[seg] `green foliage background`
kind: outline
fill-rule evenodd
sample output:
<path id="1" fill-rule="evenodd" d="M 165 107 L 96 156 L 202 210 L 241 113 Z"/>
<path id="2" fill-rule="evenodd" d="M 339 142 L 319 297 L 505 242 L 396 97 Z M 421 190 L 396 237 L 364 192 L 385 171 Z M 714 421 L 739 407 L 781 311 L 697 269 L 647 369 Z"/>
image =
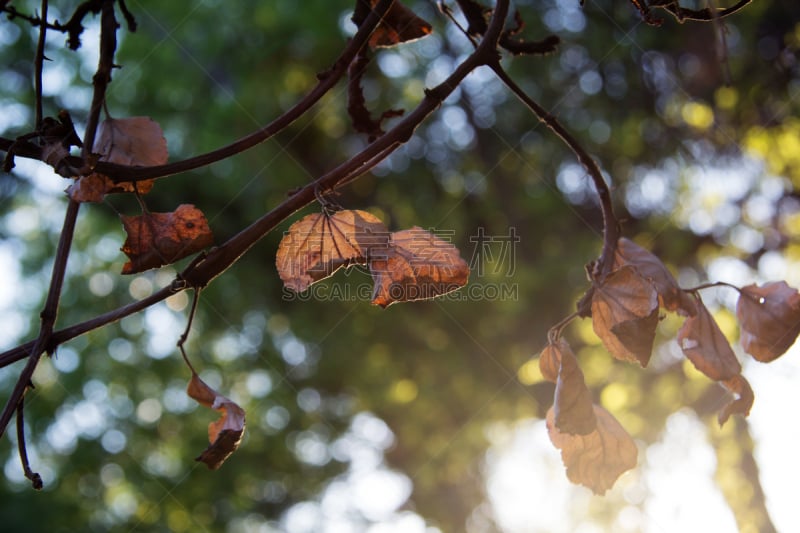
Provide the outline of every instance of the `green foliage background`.
<path id="1" fill-rule="evenodd" d="M 215 414 L 195 407 L 182 393 L 190 375 L 173 346 L 185 325 L 186 301 L 179 299 L 67 343 L 37 373 L 25 407 L 34 466 L 45 477 L 45 494 L 34 493 L 19 475 L 14 435 L 2 440 L 6 477 L 0 484 L 2 527 L 19 531 L 33 523 L 44 531 L 242 531 L 261 522 L 279 528 L 282 514 L 295 503 L 315 498 L 330 481 L 347 470 L 354 415 L 367 412 L 384 421 L 395 435 L 385 461 L 414 482 L 408 507 L 444 531 L 461 531 L 485 499 L 483 459 L 490 424 L 543 416 L 552 401 L 552 386 L 539 378 L 531 361 L 546 341 L 546 330 L 569 312 L 586 287 L 584 264 L 599 253 L 601 224 L 588 179 L 574 169 L 574 157 L 486 71 L 478 70 L 388 163 L 344 189 L 338 200 L 345 207 L 371 210 L 395 230 L 417 225 L 446 232 L 474 267 L 471 283 L 478 288 L 503 285 L 515 291 L 506 298 L 447 299 L 375 308 L 364 297 L 348 302 L 334 296 L 369 283 L 365 272 L 338 273 L 307 301 L 287 296 L 274 269 L 274 253 L 286 223 L 204 291 L 188 346 L 190 356 L 207 381 L 238 401 L 248 412 L 248 431 L 240 450 L 216 473 L 192 461 L 206 445 L 206 426 Z M 528 92 L 564 123 L 609 174 L 626 234 L 647 245 L 687 281 L 705 279 L 704 268 L 715 256 L 728 255 L 755 269 L 766 253 L 797 257 L 797 183 L 799 7 L 792 1 L 756 2 L 725 22 L 726 52 L 718 51 L 719 26 L 666 20 L 661 29 L 644 25 L 626 2 L 518 1 L 528 39 L 556 33 L 564 40 L 557 53 L 543 58 L 505 58 L 511 73 Z M 163 125 L 173 161 L 210 150 L 244 135 L 277 116 L 315 84 L 315 76 L 330 65 L 346 42 L 352 1 L 265 2 L 126 2 L 140 24 L 135 34 L 123 29 L 107 106 L 113 117 L 148 115 Z M 309 113 L 275 138 L 231 160 L 159 181 L 146 201 L 152 211 L 168 211 L 185 202 L 202 208 L 220 243 L 285 198 L 290 191 L 338 164 L 366 143 L 349 126 L 344 85 L 340 85 Z M 586 376 L 597 398 L 614 400 L 614 413 L 643 446 L 657 439 L 667 416 L 686 405 L 710 422 L 724 394 L 662 350 L 648 371 L 612 362 L 586 324 L 569 329 Z M 62 216 L 66 181 L 41 166 L 19 161 L 15 173 L 0 177 L 0 237 L 17 258 L 22 281 L 1 346 L 10 347 L 34 336 Z M 173 279 L 173 268 L 123 278 L 119 213 L 136 214 L 135 199 L 116 197 L 82 208 L 58 325 L 65 326 L 117 307 Z M 471 47 L 430 1 L 409 4 L 434 25 L 434 35 L 400 48 L 378 52 L 364 83 L 369 106 L 376 111 L 399 107 L 409 110 Z M 32 67 L 37 31 L 19 19 L 0 23 L 2 135 L 10 138 L 28 130 L 32 121 Z M 65 49 L 61 34 L 49 35 L 45 113 L 68 109 L 79 124 L 86 118 L 96 57 L 96 27 L 90 24 L 78 54 Z M 764 161 L 764 167 L 738 198 L 709 200 L 708 214 L 726 201 L 739 207 L 739 215 L 699 232 L 684 209 L 695 196 L 692 169 L 738 165 L 743 155 Z M 778 175 L 781 193 L 770 197 L 771 220 L 748 218 L 746 204 Z M 520 235 L 512 260 L 493 243 L 491 259 L 470 239 L 481 228 L 491 236 Z M 757 247 L 742 249 L 732 235 L 744 229 L 764 236 Z M 0 370 L 0 390 L 11 390 L 20 366 Z M 66 20 L 73 3 L 51 2 L 51 17 Z M 753 444 L 731 430 L 714 438 L 737 441 L 745 454 Z M 595 520 L 613 522 L 615 500 L 609 498 Z M 761 509 L 735 508 L 739 520 L 755 520 Z M 667 320 L 661 328 L 666 342 L 680 325 Z M 35 12 L 38 2 L 12 2 L 20 11 Z M 664 178 L 659 184 L 644 179 L 653 168 Z"/>

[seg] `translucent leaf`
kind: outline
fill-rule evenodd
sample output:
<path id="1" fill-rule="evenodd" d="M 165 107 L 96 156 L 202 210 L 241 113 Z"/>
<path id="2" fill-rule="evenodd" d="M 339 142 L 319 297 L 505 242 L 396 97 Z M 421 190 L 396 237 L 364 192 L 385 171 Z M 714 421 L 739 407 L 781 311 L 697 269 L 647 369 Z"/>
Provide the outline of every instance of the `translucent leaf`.
<path id="1" fill-rule="evenodd" d="M 658 296 L 652 283 L 641 276 L 636 269 L 630 266 L 624 266 L 609 274 L 602 282 L 596 283 L 592 303 L 592 311 L 593 329 L 613 356 L 624 361 L 637 362 L 644 367 L 649 362 L 658 321 Z"/>
<path id="2" fill-rule="evenodd" d="M 678 333 L 678 342 L 683 352 L 698 370 L 713 380 L 720 381 L 728 380 L 741 373 L 741 366 L 730 345 L 710 313 L 701 300 L 697 299 L 696 304 L 697 312 L 695 316 L 687 318 Z"/>
<path id="3" fill-rule="evenodd" d="M 213 244 L 213 237 L 207 221 L 202 212 L 191 204 L 181 204 L 174 212 L 164 213 L 147 213 L 137 216 L 120 216 L 127 235 L 122 251 L 131 259 L 123 266 L 122 274 L 131 274 L 166 265 L 199 251 Z"/>
<path id="4" fill-rule="evenodd" d="M 208 429 L 208 436 L 210 444 L 195 460 L 205 463 L 209 469 L 216 470 L 237 449 L 241 441 L 245 428 L 245 412 L 239 405 L 218 393 L 199 378 L 197 374 L 193 372 L 187 391 L 188 395 L 202 405 L 219 411 L 223 414 L 219 419 L 209 424 Z"/>
<path id="5" fill-rule="evenodd" d="M 555 416 L 553 407 L 548 411 L 546 421 L 550 438 L 553 443 L 561 452 L 562 461 L 567 470 L 567 475 L 571 482 L 586 486 L 597 494 L 603 494 L 612 487 L 621 474 L 635 467 L 637 463 L 638 451 L 632 438 L 612 415 L 600 406 L 593 405 L 597 423 L 595 430 L 587 435 L 570 435 L 559 431 L 555 424 Z"/>
<path id="6" fill-rule="evenodd" d="M 560 369 L 557 377 L 554 406 L 554 419 L 555 427 L 562 433 L 571 434 L 586 435 L 594 431 L 596 427 L 596 418 L 594 414 L 593 405 L 590 392 L 585 383 L 584 376 L 572 351 L 568 349 L 560 351 Z"/>
<path id="7" fill-rule="evenodd" d="M 160 126 L 149 117 L 131 117 L 120 119 L 107 119 L 100 124 L 93 152 L 101 155 L 98 160 L 130 166 L 155 166 L 165 164 L 168 160 L 167 144 Z M 67 191 L 71 199 L 81 202 L 101 202 L 106 194 L 121 192 L 136 192 L 144 194 L 152 189 L 154 180 L 115 183 L 107 177 L 97 172 L 78 179 Z"/>
<path id="8" fill-rule="evenodd" d="M 679 287 L 674 277 L 660 259 L 655 255 L 626 238 L 620 238 L 618 242 L 615 259 L 615 264 L 617 268 L 627 265 L 633 266 L 642 277 L 650 281 L 656 289 L 661 306 L 668 310 L 677 312 L 686 316 L 691 316 L 695 313 L 694 302 L 688 294 Z"/>
<path id="9" fill-rule="evenodd" d="M 368 255 L 374 250 L 384 249 L 388 246 L 389 231 L 378 218 L 365 211 L 353 210 L 343 210 L 330 214 L 323 212 L 309 215 L 292 224 L 281 240 L 276 256 L 276 266 L 281 279 L 286 287 L 296 292 L 302 292 L 314 283 L 331 275 L 340 268 L 355 264 L 366 264 Z"/>
<path id="10" fill-rule="evenodd" d="M 740 341 L 745 351 L 759 361 L 770 362 L 784 354 L 792 345 L 800 332 L 800 295 L 797 290 L 780 281 L 766 284 L 762 286 L 750 285 L 742 288 L 736 311 L 741 328 Z"/>
<path id="11" fill-rule="evenodd" d="M 388 247 L 372 255 L 369 266 L 374 282 L 374 287 L 372 303 L 384 307 L 396 302 L 409 301 L 432 298 L 458 289 L 467 283 L 470 271 L 467 263 L 460 256 L 458 249 L 453 245 L 418 227 L 393 233 Z"/>

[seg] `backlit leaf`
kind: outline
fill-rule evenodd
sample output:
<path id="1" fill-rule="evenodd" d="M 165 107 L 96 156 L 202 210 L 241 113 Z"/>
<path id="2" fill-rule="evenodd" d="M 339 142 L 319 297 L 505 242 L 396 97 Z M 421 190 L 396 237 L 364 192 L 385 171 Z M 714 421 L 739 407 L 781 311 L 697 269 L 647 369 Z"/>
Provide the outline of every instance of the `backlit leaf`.
<path id="1" fill-rule="evenodd" d="M 559 431 L 555 424 L 555 415 L 553 407 L 547 412 L 546 423 L 551 441 L 561 452 L 562 461 L 567 470 L 567 475 L 571 482 L 586 486 L 597 494 L 603 494 L 612 487 L 621 474 L 635 467 L 637 463 L 638 451 L 632 438 L 612 415 L 600 406 L 593 405 L 597 423 L 595 430 L 586 435 L 572 435 Z"/>
<path id="2" fill-rule="evenodd" d="M 713 380 L 720 381 L 728 380 L 741 373 L 741 366 L 726 338 L 702 301 L 698 298 L 696 302 L 697 312 L 695 316 L 687 318 L 678 333 L 677 339 L 682 351 L 698 370 Z"/>
<path id="3" fill-rule="evenodd" d="M 572 351 L 568 349 L 560 351 L 560 369 L 557 377 L 554 406 L 554 419 L 555 427 L 562 433 L 570 434 L 587 435 L 596 429 L 596 423 L 591 394 L 584 381 L 584 376 Z"/>
<path id="4" fill-rule="evenodd" d="M 99 126 L 93 152 L 100 154 L 99 161 L 108 162 L 131 166 L 155 166 L 165 164 L 168 160 L 168 155 L 166 141 L 159 125 L 149 117 L 131 117 L 120 119 L 106 119 Z M 121 192 L 136 192 L 144 194 L 152 189 L 154 180 L 115 183 L 107 177 L 98 173 L 94 173 L 78 179 L 67 191 L 71 199 L 81 202 L 101 202 L 106 194 Z"/>
<path id="5" fill-rule="evenodd" d="M 658 294 L 661 306 L 668 310 L 677 312 L 685 316 L 690 316 L 695 313 L 694 302 L 688 294 L 679 287 L 674 277 L 660 259 L 655 255 L 626 238 L 620 238 L 617 245 L 615 260 L 615 267 L 619 268 L 624 265 L 632 265 L 642 277 L 652 282 Z"/>
<path id="6" fill-rule="evenodd" d="M 120 216 L 127 235 L 122 251 L 131 259 L 123 266 L 122 274 L 130 274 L 140 272 L 172 263 L 212 245 L 213 237 L 207 221 L 202 212 L 191 204 L 181 204 L 174 212 L 164 213 L 147 213 L 137 216 Z"/>
<path id="7" fill-rule="evenodd" d="M 763 362 L 769 362 L 779 357 L 791 347 L 800 332 L 800 295 L 797 290 L 780 281 L 766 284 L 762 286 L 750 285 L 742 288 L 736 311 L 741 328 L 740 341 L 746 352 L 750 354 L 756 359 Z"/>
<path id="8" fill-rule="evenodd" d="M 216 470 L 237 449 L 241 441 L 245 428 L 245 412 L 238 404 L 219 394 L 200 379 L 194 371 L 186 391 L 188 395 L 202 405 L 219 411 L 223 414 L 219 419 L 209 424 L 208 429 L 208 436 L 210 444 L 195 460 L 205 463 L 209 469 Z"/>
<path id="9" fill-rule="evenodd" d="M 592 303 L 592 311 L 593 329 L 613 356 L 624 361 L 637 362 L 644 367 L 649 362 L 658 321 L 658 296 L 652 283 L 640 275 L 636 269 L 631 266 L 623 266 L 610 274 L 600 282 L 596 283 Z"/>
<path id="10" fill-rule="evenodd" d="M 410 229 L 392 233 L 388 247 L 372 255 L 369 262 L 369 266 L 374 282 L 372 303 L 385 308 L 395 302 L 428 299 L 454 291 L 467 283 L 470 271 L 467 263 L 461 257 L 458 248 L 418 226 Z"/>
<path id="11" fill-rule="evenodd" d="M 365 264 L 370 253 L 376 250 L 385 249 L 389 240 L 389 231 L 379 219 L 367 212 L 358 210 L 341 210 L 331 214 L 325 212 L 311 214 L 292 224 L 280 242 L 276 257 L 276 266 L 281 279 L 286 287 L 296 292 L 302 292 L 315 282 L 330 276 L 339 268 L 357 264 Z"/>

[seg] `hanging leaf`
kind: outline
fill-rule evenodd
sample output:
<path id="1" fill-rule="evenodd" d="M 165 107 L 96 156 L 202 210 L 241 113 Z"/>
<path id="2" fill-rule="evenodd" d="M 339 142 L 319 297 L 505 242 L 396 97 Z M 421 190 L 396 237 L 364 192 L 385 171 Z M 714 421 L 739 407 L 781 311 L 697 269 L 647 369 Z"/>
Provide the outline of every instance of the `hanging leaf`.
<path id="1" fill-rule="evenodd" d="M 370 48 L 391 47 L 403 43 L 413 41 L 429 35 L 433 27 L 425 20 L 415 15 L 413 11 L 398 0 L 396 0 L 389 9 L 370 37 L 369 44 Z M 372 8 L 376 5 L 378 0 L 357 0 L 356 5 L 352 19 L 355 24 L 360 27 Z"/>
<path id="2" fill-rule="evenodd" d="M 748 382 L 740 373 L 730 379 L 721 382 L 726 389 L 737 397 L 726 404 L 718 415 L 718 421 L 720 426 L 724 425 L 731 415 L 736 414 L 740 414 L 744 416 L 748 416 L 754 401 L 754 394 Z"/>
<path id="3" fill-rule="evenodd" d="M 131 166 L 155 166 L 165 164 L 168 160 L 167 144 L 160 126 L 149 117 L 133 117 L 121 119 L 106 119 L 100 124 L 93 152 L 100 154 L 99 161 L 108 162 Z M 66 190 L 70 198 L 79 202 L 101 202 L 106 194 L 122 192 L 137 192 L 143 195 L 152 189 L 155 180 L 115 183 L 105 175 L 94 173 L 80 178 Z"/>
<path id="4" fill-rule="evenodd" d="M 590 392 L 584 381 L 584 376 L 572 351 L 568 349 L 560 351 L 561 359 L 556 385 L 554 407 L 554 423 L 559 432 L 574 435 L 586 435 L 594 431 L 596 427 L 596 419 Z"/>
<path id="5" fill-rule="evenodd" d="M 736 311 L 741 328 L 741 336 L 740 341 L 745 351 L 761 362 L 770 362 L 784 354 L 794 343 L 800 331 L 800 293 L 781 281 L 768 283 L 762 286 L 750 285 L 742 288 Z"/>
<path id="6" fill-rule="evenodd" d="M 130 259 L 123 267 L 122 274 L 131 274 L 173 263 L 213 244 L 213 237 L 207 221 L 202 212 L 191 204 L 181 204 L 174 212 L 164 213 L 147 213 L 137 216 L 120 216 L 122 223 L 127 234 L 127 238 L 121 249 Z"/>
<path id="7" fill-rule="evenodd" d="M 566 352 L 575 357 L 569 345 L 565 339 L 559 338 L 555 344 L 551 342 L 545 347 L 540 356 L 539 363 L 540 370 L 544 378 L 549 381 L 556 383 L 558 378 L 559 371 L 561 367 L 562 354 Z"/>
<path id="8" fill-rule="evenodd" d="M 469 266 L 460 256 L 458 249 L 453 245 L 418 227 L 392 233 L 388 247 L 373 254 L 369 262 L 369 266 L 374 282 L 372 303 L 385 308 L 395 302 L 410 301 L 431 298 L 451 292 L 465 285 L 469 276 Z"/>
<path id="9" fill-rule="evenodd" d="M 741 366 L 729 343 L 701 299 L 697 298 L 696 303 L 697 312 L 695 316 L 687 318 L 678 333 L 677 339 L 682 351 L 698 370 L 713 380 L 720 381 L 728 380 L 741 373 Z"/>
<path id="10" fill-rule="evenodd" d="M 670 311 L 677 312 L 685 316 L 692 316 L 695 312 L 694 302 L 688 294 L 678 286 L 677 281 L 659 258 L 650 252 L 626 238 L 619 238 L 615 258 L 615 267 L 619 268 L 625 265 L 632 265 L 642 277 L 650 281 L 654 286 L 658 294 L 661 306 Z"/>
<path id="11" fill-rule="evenodd" d="M 219 394 L 200 379 L 196 373 L 192 371 L 192 377 L 187 388 L 187 394 L 202 405 L 219 411 L 223 414 L 219 419 L 209 424 L 208 428 L 209 446 L 195 460 L 205 463 L 211 471 L 218 469 L 222 464 L 239 446 L 245 429 L 245 412 L 238 404 Z"/>
<path id="12" fill-rule="evenodd" d="M 368 256 L 374 251 L 384 249 L 388 246 L 389 231 L 379 219 L 367 212 L 358 210 L 341 210 L 330 215 L 326 212 L 311 214 L 292 224 L 281 240 L 276 256 L 276 266 L 284 286 L 296 292 L 302 292 L 315 282 L 330 276 L 340 268 L 356 264 L 366 264 Z"/>
<path id="13" fill-rule="evenodd" d="M 596 494 L 603 494 L 612 487 L 621 474 L 635 467 L 637 463 L 638 451 L 632 438 L 612 415 L 600 406 L 593 405 L 597 425 L 594 431 L 586 435 L 572 435 L 561 432 L 556 426 L 554 409 L 547 410 L 546 423 L 551 441 L 561 452 L 562 461 L 567 470 L 567 475 L 571 482 L 586 486 Z"/>
<path id="14" fill-rule="evenodd" d="M 593 328 L 611 354 L 618 359 L 631 362 L 638 362 L 643 368 L 649 362 L 658 322 L 658 296 L 652 283 L 641 276 L 636 269 L 630 266 L 624 266 L 609 274 L 602 282 L 596 283 L 592 303 L 592 312 Z"/>

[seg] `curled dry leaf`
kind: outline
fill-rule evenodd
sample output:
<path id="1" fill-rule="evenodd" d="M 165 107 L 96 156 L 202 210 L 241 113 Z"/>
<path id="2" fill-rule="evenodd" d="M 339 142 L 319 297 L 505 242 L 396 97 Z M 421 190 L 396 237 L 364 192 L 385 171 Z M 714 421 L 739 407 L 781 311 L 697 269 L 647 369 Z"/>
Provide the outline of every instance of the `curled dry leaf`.
<path id="1" fill-rule="evenodd" d="M 100 154 L 99 161 L 108 162 L 131 166 L 155 166 L 165 164 L 168 160 L 168 155 L 166 141 L 159 125 L 149 117 L 131 117 L 122 119 L 106 119 L 100 124 L 93 152 Z M 144 194 L 151 190 L 155 180 L 144 180 L 136 182 L 126 182 L 116 183 L 107 177 L 98 173 L 93 173 L 79 179 L 66 190 L 71 199 L 80 202 L 101 202 L 106 194 L 121 192 L 136 192 Z"/>
<path id="2" fill-rule="evenodd" d="M 458 249 L 453 245 L 418 227 L 392 233 L 388 247 L 373 254 L 369 261 L 369 266 L 374 282 L 372 303 L 385 308 L 395 302 L 429 299 L 458 289 L 467 283 L 470 271 L 467 263 L 460 256 Z"/>
<path id="3" fill-rule="evenodd" d="M 330 214 L 323 212 L 309 215 L 292 224 L 281 240 L 276 257 L 276 266 L 281 279 L 286 287 L 296 292 L 302 292 L 315 282 L 330 276 L 338 269 L 353 264 L 365 264 L 369 255 L 376 250 L 384 249 L 388 246 L 389 232 L 381 220 L 367 212 L 358 210 L 343 210 Z"/>
<path id="4" fill-rule="evenodd" d="M 545 379 L 554 383 L 557 382 L 559 371 L 561 366 L 562 354 L 566 352 L 575 357 L 569 345 L 565 339 L 559 338 L 556 343 L 551 342 L 545 347 L 540 356 L 539 363 L 540 371 Z"/>
<path id="5" fill-rule="evenodd" d="M 187 394 L 201 404 L 221 412 L 223 416 L 208 425 L 208 433 L 210 445 L 196 460 L 205 463 L 209 469 L 216 470 L 237 449 L 241 441 L 245 427 L 245 412 L 239 405 L 218 393 L 199 378 L 197 374 L 193 372 L 190 382 L 187 388 Z"/>
<path id="6" fill-rule="evenodd" d="M 416 15 L 413 11 L 398 0 L 396 0 L 389 9 L 383 19 L 376 28 L 370 37 L 369 44 L 370 48 L 391 47 L 403 43 L 413 41 L 429 35 L 433 27 L 426 21 Z M 372 7 L 376 5 L 378 0 L 357 0 L 352 20 L 358 27 L 362 24 Z"/>
<path id="7" fill-rule="evenodd" d="M 658 322 L 658 295 L 652 283 L 640 275 L 638 271 L 631 266 L 626 265 L 612 272 L 601 282 L 596 283 L 592 303 L 593 328 L 611 354 L 618 359 L 631 362 L 638 362 L 643 368 L 649 362 Z"/>
<path id="8" fill-rule="evenodd" d="M 797 290 L 780 281 L 766 284 L 762 286 L 750 285 L 742 288 L 736 311 L 741 328 L 741 336 L 740 341 L 745 351 L 761 362 L 770 362 L 784 354 L 795 341 L 800 331 L 800 295 Z"/>
<path id="9" fill-rule="evenodd" d="M 748 382 L 740 373 L 727 380 L 721 382 L 726 389 L 737 397 L 726 404 L 718 415 L 718 421 L 720 426 L 724 425 L 731 415 L 736 414 L 740 414 L 744 416 L 748 416 L 754 401 L 754 394 Z"/>
<path id="10" fill-rule="evenodd" d="M 571 482 L 586 486 L 597 494 L 603 494 L 612 487 L 621 474 L 635 467 L 637 463 L 638 451 L 632 438 L 612 415 L 600 406 L 593 405 L 597 424 L 595 430 L 586 435 L 570 435 L 559 431 L 555 424 L 555 415 L 553 407 L 547 412 L 546 421 L 550 438 L 556 448 L 560 450 L 563 463 L 567 470 L 567 475 Z"/>
<path id="11" fill-rule="evenodd" d="M 164 213 L 147 213 L 137 216 L 121 216 L 121 221 L 128 236 L 121 250 L 131 259 L 123 266 L 122 274 L 131 274 L 166 265 L 199 251 L 213 244 L 213 237 L 207 221 L 202 212 L 191 204 L 181 204 L 174 212 Z"/>
<path id="12" fill-rule="evenodd" d="M 685 316 L 692 316 L 695 312 L 694 302 L 686 291 L 680 289 L 674 277 L 660 259 L 655 255 L 626 238 L 619 238 L 615 258 L 615 267 L 619 268 L 625 265 L 633 266 L 642 277 L 650 281 L 654 286 L 657 292 L 661 306 L 670 311 L 677 312 Z"/>
<path id="13" fill-rule="evenodd" d="M 713 380 L 720 381 L 728 380 L 741 373 L 741 366 L 726 338 L 702 301 L 698 298 L 696 302 L 697 312 L 695 316 L 687 318 L 678 333 L 677 339 L 682 351 L 698 370 Z"/>
<path id="14" fill-rule="evenodd" d="M 584 376 L 572 351 L 568 349 L 560 351 L 560 367 L 556 384 L 555 399 L 553 407 L 554 413 L 554 423 L 559 432 L 572 435 L 586 435 L 594 431 L 596 427 L 596 419 L 590 392 L 584 381 Z"/>

